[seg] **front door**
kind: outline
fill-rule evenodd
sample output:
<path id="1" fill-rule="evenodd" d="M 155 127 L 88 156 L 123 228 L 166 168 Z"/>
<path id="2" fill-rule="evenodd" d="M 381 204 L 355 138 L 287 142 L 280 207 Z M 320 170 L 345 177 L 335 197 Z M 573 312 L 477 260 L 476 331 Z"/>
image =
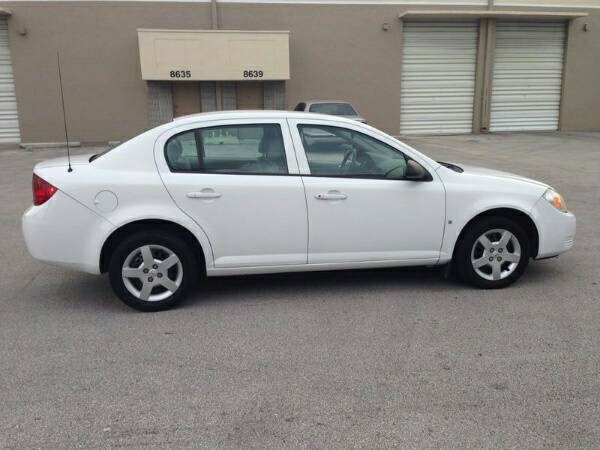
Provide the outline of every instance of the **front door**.
<path id="1" fill-rule="evenodd" d="M 237 82 L 237 109 L 242 110 L 259 110 L 264 109 L 264 101 L 263 82 L 239 81 L 241 82 Z"/>
<path id="2" fill-rule="evenodd" d="M 178 117 L 198 113 L 202 110 L 200 94 L 200 87 L 198 83 L 190 81 L 184 81 L 182 82 L 172 82 L 173 117 Z"/>
<path id="3" fill-rule="evenodd" d="M 445 217 L 445 196 L 443 186 L 434 171 L 428 169 L 432 179 L 428 181 L 409 181 L 404 178 L 408 157 L 399 149 L 363 128 L 332 121 L 305 121 L 289 120 L 305 188 L 309 222 L 308 263 L 375 262 L 388 261 L 424 264 L 437 262 L 442 241 Z"/>
<path id="4" fill-rule="evenodd" d="M 307 264 L 307 226 L 306 205 L 303 187 L 285 120 L 257 120 L 249 123 L 234 121 L 216 121 L 209 124 L 187 125 L 158 140 L 155 151 L 157 163 L 166 187 L 177 205 L 198 223 L 208 236 L 213 250 L 215 267 L 222 268 Z"/>

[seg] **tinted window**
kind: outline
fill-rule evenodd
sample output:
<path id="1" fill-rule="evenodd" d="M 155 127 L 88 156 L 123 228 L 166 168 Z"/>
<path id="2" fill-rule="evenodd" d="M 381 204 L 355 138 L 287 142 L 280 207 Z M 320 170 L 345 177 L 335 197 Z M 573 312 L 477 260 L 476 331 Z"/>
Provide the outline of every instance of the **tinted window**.
<path id="1" fill-rule="evenodd" d="M 258 174 L 288 174 L 285 153 L 285 149 L 280 126 L 272 124 L 259 124 L 212 127 L 193 130 L 176 135 L 167 142 L 165 149 L 165 155 L 171 171 L 188 172 Z"/>
<path id="2" fill-rule="evenodd" d="M 326 114 L 332 115 L 351 116 L 356 116 L 357 114 L 351 105 L 347 103 L 317 103 L 310 106 L 310 112 Z"/>
<path id="3" fill-rule="evenodd" d="M 185 171 L 198 170 L 200 167 L 196 142 L 196 136 L 194 130 L 193 130 L 176 135 L 167 142 L 165 149 L 165 154 L 169 167 L 174 171 Z"/>
<path id="4" fill-rule="evenodd" d="M 298 125 L 312 175 L 321 176 L 367 178 L 379 178 L 400 179 L 404 177 L 406 166 L 405 156 L 398 150 L 367 135 L 345 128 L 315 125 Z"/>
<path id="5" fill-rule="evenodd" d="M 294 110 L 297 111 L 304 111 L 306 106 L 306 104 L 304 103 L 299 103 L 295 108 Z"/>

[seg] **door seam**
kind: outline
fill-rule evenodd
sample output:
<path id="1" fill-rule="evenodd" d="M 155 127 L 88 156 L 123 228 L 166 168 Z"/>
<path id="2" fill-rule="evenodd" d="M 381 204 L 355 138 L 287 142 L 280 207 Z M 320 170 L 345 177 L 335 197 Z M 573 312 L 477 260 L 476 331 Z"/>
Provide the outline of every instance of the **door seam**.
<path id="1" fill-rule="evenodd" d="M 292 147 L 298 170 L 298 174 L 300 177 L 303 189 L 305 202 L 306 231 L 306 236 L 307 240 L 306 247 L 306 264 L 308 264 L 309 259 L 310 237 L 310 230 L 308 198 L 303 174 L 301 172 L 297 151 L 293 136 L 291 130 L 291 125 L 288 119 L 286 118 L 287 129 Z M 301 150 L 304 151 L 304 149 Z"/>

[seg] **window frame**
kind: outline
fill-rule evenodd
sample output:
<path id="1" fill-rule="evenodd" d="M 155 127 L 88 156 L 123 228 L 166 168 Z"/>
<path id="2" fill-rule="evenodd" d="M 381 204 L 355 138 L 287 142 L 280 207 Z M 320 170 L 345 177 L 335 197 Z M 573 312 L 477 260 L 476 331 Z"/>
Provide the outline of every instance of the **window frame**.
<path id="1" fill-rule="evenodd" d="M 201 125 L 195 126 L 189 126 L 184 129 L 168 135 L 162 143 L 162 154 L 166 167 L 171 173 L 182 174 L 230 175 L 269 176 L 287 176 L 296 175 L 293 171 L 289 163 L 290 159 L 288 153 L 289 144 L 286 140 L 284 130 L 288 124 L 278 120 L 257 120 L 255 121 L 223 121 L 207 122 Z M 285 173 L 273 173 L 232 171 L 220 172 L 208 171 L 203 168 L 204 162 L 204 147 L 200 131 L 221 128 L 263 127 L 268 125 L 277 126 L 279 130 L 282 143 L 284 148 L 283 154 Z M 199 169 L 187 170 L 177 169 L 173 168 L 167 155 L 167 146 L 171 141 L 179 136 L 193 131 L 196 147 L 196 151 L 200 167 Z"/>

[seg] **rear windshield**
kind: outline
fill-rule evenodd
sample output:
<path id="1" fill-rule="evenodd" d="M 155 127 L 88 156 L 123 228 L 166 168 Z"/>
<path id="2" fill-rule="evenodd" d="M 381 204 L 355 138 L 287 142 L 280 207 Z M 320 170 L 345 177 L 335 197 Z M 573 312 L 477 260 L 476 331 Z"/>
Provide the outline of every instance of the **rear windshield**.
<path id="1" fill-rule="evenodd" d="M 130 138 L 120 143 L 113 145 L 110 146 L 103 151 L 99 153 L 92 155 L 89 159 L 90 163 L 107 154 L 113 150 L 130 141 L 139 135 Z"/>
<path id="2" fill-rule="evenodd" d="M 353 107 L 348 103 L 315 103 L 310 106 L 310 112 L 326 114 L 332 115 L 349 116 L 356 116 L 357 114 Z"/>

